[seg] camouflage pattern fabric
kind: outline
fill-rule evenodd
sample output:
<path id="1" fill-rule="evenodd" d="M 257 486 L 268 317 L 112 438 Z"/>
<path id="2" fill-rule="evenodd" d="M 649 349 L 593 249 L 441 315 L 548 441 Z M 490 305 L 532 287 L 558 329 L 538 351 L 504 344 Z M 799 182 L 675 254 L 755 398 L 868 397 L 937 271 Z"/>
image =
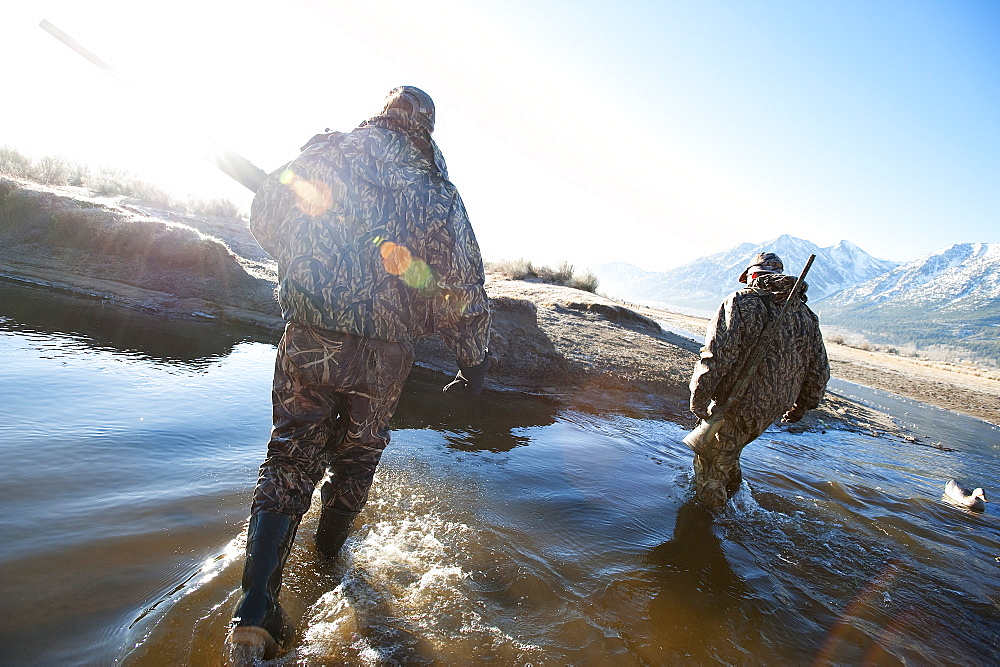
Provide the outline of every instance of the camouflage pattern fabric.
<path id="1" fill-rule="evenodd" d="M 804 291 L 801 300 L 790 305 L 768 350 L 743 394 L 730 410 L 748 420 L 773 422 L 794 406 L 804 411 L 818 406 L 829 378 L 829 364 L 817 317 L 806 305 Z M 720 307 L 709 325 L 705 343 L 690 383 L 691 394 L 690 407 L 695 414 L 705 414 L 711 402 L 722 403 L 732 390 L 740 370 L 747 362 L 765 326 L 777 317 L 795 281 L 795 277 L 779 274 L 762 274 L 744 289 L 731 294 Z"/>
<path id="2" fill-rule="evenodd" d="M 694 457 L 694 479 L 695 495 L 699 502 L 716 513 L 722 510 L 730 497 L 737 492 L 742 482 L 740 459 L 743 448 L 758 437 L 774 421 L 747 421 L 736 415 L 731 418 L 727 418 L 713 439 L 705 446 L 704 453 Z"/>
<path id="3" fill-rule="evenodd" d="M 436 165 L 441 173 L 447 178 L 447 171 L 442 156 L 430 136 L 434 129 L 436 113 L 433 101 L 423 90 L 410 86 L 400 86 L 390 91 L 385 99 L 382 110 L 375 116 L 364 121 L 360 126 L 372 125 L 398 131 L 406 135 L 423 154 Z"/>
<path id="4" fill-rule="evenodd" d="M 790 304 L 768 349 L 743 393 L 729 410 L 724 426 L 713 444 L 715 451 L 695 458 L 696 488 L 705 487 L 701 494 L 714 506 L 718 506 L 719 484 L 724 491 L 740 475 L 739 455 L 743 447 L 757 437 L 771 424 L 789 410 L 801 413 L 818 406 L 830 376 L 828 359 L 817 317 L 806 304 L 806 294 L 804 289 L 797 302 Z M 701 417 L 708 415 L 712 404 L 722 404 L 732 391 L 740 371 L 746 364 L 765 326 L 777 317 L 795 282 L 795 277 L 779 274 L 763 274 L 752 280 L 747 288 L 731 294 L 721 305 L 709 325 L 705 343 L 690 383 L 692 412 Z"/>
<path id="5" fill-rule="evenodd" d="M 387 116 L 372 119 L 348 134 L 336 133 L 308 146 L 297 158 L 268 176 L 251 207 L 251 230 L 261 246 L 279 262 L 278 297 L 284 320 L 383 341 L 412 341 L 431 334 L 440 334 L 462 365 L 473 366 L 483 362 L 488 344 L 490 316 L 480 251 L 459 192 L 449 180 L 442 155 L 430 137 L 389 129 L 401 119 Z M 419 138 L 428 142 L 433 160 L 417 146 Z"/>
<path id="6" fill-rule="evenodd" d="M 411 343 L 381 341 L 289 323 L 278 347 L 272 392 L 273 426 L 266 459 L 260 469 L 251 512 L 273 511 L 300 517 L 308 509 L 315 486 L 329 470 L 329 478 L 323 489 L 324 506 L 352 512 L 360 511 L 366 503 L 376 467 L 390 439 L 388 423 L 395 410 L 414 358 Z"/>

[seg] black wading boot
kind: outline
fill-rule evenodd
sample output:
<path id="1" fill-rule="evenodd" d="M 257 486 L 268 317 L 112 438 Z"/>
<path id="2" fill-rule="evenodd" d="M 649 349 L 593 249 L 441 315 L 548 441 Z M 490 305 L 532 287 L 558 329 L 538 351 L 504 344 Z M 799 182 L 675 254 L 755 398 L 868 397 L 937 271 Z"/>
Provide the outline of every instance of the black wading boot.
<path id="1" fill-rule="evenodd" d="M 359 512 L 352 512 L 333 508 L 323 507 L 316 534 L 316 543 L 317 549 L 324 557 L 331 558 L 336 557 L 353 528 L 354 521 Z"/>
<path id="2" fill-rule="evenodd" d="M 255 660 L 271 660 L 285 649 L 293 637 L 295 629 L 278 603 L 283 567 L 290 553 L 300 518 L 274 512 L 266 511 L 252 515 L 249 523 L 245 564 L 242 581 L 243 596 L 234 613 L 230 638 L 233 661 L 238 664 L 253 664 Z"/>

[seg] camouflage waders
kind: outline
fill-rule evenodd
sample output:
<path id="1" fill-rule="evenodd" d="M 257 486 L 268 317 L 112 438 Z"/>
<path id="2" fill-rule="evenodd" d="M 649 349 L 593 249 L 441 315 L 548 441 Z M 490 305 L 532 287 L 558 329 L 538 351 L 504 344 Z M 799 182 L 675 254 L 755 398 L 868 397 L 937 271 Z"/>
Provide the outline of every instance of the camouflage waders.
<path id="1" fill-rule="evenodd" d="M 278 347 L 272 393 L 273 425 L 267 456 L 261 467 L 250 514 L 269 511 L 300 517 L 308 509 L 315 486 L 330 470 L 322 492 L 324 507 L 350 512 L 359 512 L 366 503 L 377 465 L 390 438 L 388 426 L 413 362 L 413 352 L 411 343 L 381 341 L 289 323 Z"/>
<path id="2" fill-rule="evenodd" d="M 728 501 L 738 490 L 742 482 L 740 456 L 744 447 L 758 437 L 770 423 L 756 424 L 748 423 L 738 417 L 730 419 L 726 419 L 716 436 L 706 445 L 707 451 L 703 454 L 694 456 L 694 477 L 695 495 L 699 502 L 714 512 L 722 511 Z"/>

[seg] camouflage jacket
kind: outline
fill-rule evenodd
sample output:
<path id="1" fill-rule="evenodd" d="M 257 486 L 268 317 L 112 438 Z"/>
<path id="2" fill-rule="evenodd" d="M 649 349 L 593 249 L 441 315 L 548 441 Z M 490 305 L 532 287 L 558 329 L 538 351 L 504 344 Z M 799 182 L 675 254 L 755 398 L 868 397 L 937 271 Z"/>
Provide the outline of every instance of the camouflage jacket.
<path id="1" fill-rule="evenodd" d="M 790 304 L 766 353 L 744 391 L 728 412 L 758 424 L 769 424 L 794 407 L 802 411 L 815 408 L 822 399 L 830 373 L 827 355 L 816 315 L 805 304 L 805 290 L 795 304 Z M 712 400 L 719 404 L 727 399 L 767 323 L 776 318 L 795 281 L 795 277 L 776 274 L 765 274 L 750 282 L 749 286 L 728 296 L 710 322 L 705 344 L 690 383 L 692 412 L 704 413 Z"/>
<path id="2" fill-rule="evenodd" d="M 412 341 L 434 333 L 441 335 L 462 365 L 475 365 L 483 361 L 489 337 L 490 315 L 480 251 L 458 190 L 448 179 L 443 159 L 433 141 L 433 161 L 402 132 L 368 125 L 345 134 L 333 133 L 325 140 L 308 146 L 296 159 L 269 175 L 252 203 L 250 227 L 259 244 L 278 261 L 278 297 L 284 320 L 385 341 Z"/>

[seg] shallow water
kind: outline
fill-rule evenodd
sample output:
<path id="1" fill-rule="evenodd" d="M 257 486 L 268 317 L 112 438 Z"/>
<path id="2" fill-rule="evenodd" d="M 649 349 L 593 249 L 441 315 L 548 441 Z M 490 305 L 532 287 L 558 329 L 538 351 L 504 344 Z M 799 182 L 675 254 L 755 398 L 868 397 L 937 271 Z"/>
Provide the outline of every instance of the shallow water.
<path id="1" fill-rule="evenodd" d="M 302 620 L 295 648 L 280 664 L 496 663 L 500 664 L 795 663 L 994 663 L 1000 638 L 1000 530 L 993 504 L 979 515 L 941 503 L 944 482 L 951 477 L 990 489 L 997 477 L 1000 432 L 985 423 L 844 383 L 833 390 L 881 407 L 911 426 L 925 444 L 832 430 L 820 435 L 768 432 L 744 451 L 746 485 L 724 517 L 712 523 L 690 501 L 690 461 L 679 426 L 656 419 L 579 413 L 520 395 L 491 395 L 473 405 L 443 400 L 440 378 L 417 371 L 408 384 L 370 501 L 342 557 L 325 563 L 312 550 L 315 510 L 305 516 L 286 576 L 284 604 Z M 242 566 L 240 542 L 252 487 L 267 440 L 273 341 L 211 322 L 166 322 L 82 300 L 0 282 L 0 450 L 8 464 L 0 481 L 0 638 L 10 664 L 218 664 Z"/>

